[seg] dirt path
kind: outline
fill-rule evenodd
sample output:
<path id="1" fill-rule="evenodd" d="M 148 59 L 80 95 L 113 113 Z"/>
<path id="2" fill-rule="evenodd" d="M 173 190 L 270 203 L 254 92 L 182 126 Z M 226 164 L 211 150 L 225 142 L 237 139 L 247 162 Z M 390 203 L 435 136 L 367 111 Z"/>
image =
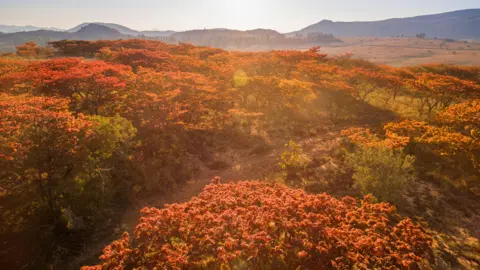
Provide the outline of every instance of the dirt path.
<path id="1" fill-rule="evenodd" d="M 96 263 L 98 257 L 101 253 L 104 247 L 116 239 L 125 231 L 132 233 L 140 218 L 140 210 L 145 207 L 152 207 L 163 208 L 165 204 L 182 203 L 187 201 L 201 193 L 205 185 L 209 184 L 212 178 L 216 176 L 220 176 L 223 182 L 264 179 L 278 171 L 278 166 L 279 158 L 289 140 L 277 138 L 272 140 L 268 146 L 257 148 L 253 147 L 236 149 L 229 149 L 215 155 L 214 159 L 224 161 L 229 165 L 226 169 L 218 170 L 214 170 L 203 167 L 199 175 L 189 181 L 178 190 L 172 193 L 142 200 L 131 206 L 125 211 L 114 233 L 108 237 L 100 240 L 92 246 L 87 247 L 83 254 L 70 263 L 70 269 L 77 269 L 83 265 L 90 265 Z M 317 155 L 323 151 L 329 151 L 338 139 L 343 128 L 339 126 L 316 136 L 293 139 L 302 146 L 305 152 L 310 155 L 315 154 Z"/>

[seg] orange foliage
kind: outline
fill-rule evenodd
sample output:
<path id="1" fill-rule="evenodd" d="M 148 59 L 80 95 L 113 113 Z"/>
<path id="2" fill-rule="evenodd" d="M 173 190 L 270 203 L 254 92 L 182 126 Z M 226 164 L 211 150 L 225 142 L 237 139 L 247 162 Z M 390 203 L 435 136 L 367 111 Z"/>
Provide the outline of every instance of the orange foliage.
<path id="1" fill-rule="evenodd" d="M 101 265 L 81 268 L 84 270 L 138 268 L 187 269 L 207 268 L 212 269 L 232 268 L 239 265 L 249 269 L 276 268 L 295 269 L 299 268 L 318 269 L 367 269 L 380 268 L 385 269 L 414 267 L 429 250 L 431 240 L 421 228 L 408 219 L 397 221 L 394 217 L 395 208 L 385 203 L 373 204 L 369 196 L 358 202 L 353 198 L 345 197 L 341 201 L 327 195 L 309 195 L 303 191 L 259 182 L 246 182 L 223 184 L 216 177 L 199 196 L 186 203 L 169 205 L 163 209 L 147 208 L 142 210 L 144 215 L 135 230 L 135 240 L 133 244 L 127 234 L 104 249 Z"/>

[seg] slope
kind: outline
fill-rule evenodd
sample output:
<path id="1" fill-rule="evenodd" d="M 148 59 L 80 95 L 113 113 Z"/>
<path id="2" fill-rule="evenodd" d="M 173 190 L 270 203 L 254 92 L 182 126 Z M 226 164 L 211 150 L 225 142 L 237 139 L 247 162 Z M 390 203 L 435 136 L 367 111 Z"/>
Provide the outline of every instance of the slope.
<path id="1" fill-rule="evenodd" d="M 370 36 L 377 37 L 402 36 L 414 36 L 419 33 L 425 33 L 430 37 L 462 39 L 480 39 L 480 9 L 470 9 L 468 10 L 455 11 L 439 14 L 422 16 L 407 18 L 397 18 L 380 21 L 352 22 L 335 22 L 328 20 L 323 20 L 318 23 L 307 27 L 295 33 L 304 34 L 315 32 L 331 33 L 336 36 Z"/>

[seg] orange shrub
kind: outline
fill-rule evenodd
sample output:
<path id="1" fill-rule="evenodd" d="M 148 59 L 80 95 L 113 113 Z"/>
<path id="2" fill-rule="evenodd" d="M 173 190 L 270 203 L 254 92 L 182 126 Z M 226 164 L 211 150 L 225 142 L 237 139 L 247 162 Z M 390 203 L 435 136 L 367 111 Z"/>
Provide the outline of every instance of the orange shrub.
<path id="1" fill-rule="evenodd" d="M 395 208 L 387 203 L 373 203 L 368 196 L 359 202 L 349 197 L 338 200 L 328 195 L 310 195 L 303 191 L 256 181 L 225 184 L 220 184 L 217 178 L 198 196 L 186 203 L 169 205 L 163 209 L 147 208 L 142 210 L 144 216 L 135 231 L 135 239 L 132 244 L 127 233 L 120 239 L 104 249 L 101 264 L 91 267 L 83 267 L 82 270 L 103 269 L 207 269 L 352 269 L 393 269 L 414 267 L 430 249 L 431 239 L 421 228 L 408 219 L 399 221 L 394 217 Z"/>

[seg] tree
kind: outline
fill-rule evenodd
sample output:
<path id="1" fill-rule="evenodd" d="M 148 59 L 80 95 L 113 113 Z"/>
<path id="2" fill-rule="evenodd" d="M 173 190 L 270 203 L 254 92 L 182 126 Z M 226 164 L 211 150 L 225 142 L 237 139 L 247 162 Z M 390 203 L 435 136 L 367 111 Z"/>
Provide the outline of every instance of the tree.
<path id="1" fill-rule="evenodd" d="M 51 48 L 45 47 L 39 47 L 36 42 L 32 41 L 31 41 L 16 47 L 17 51 L 17 55 L 23 57 L 28 58 L 32 58 L 49 57 L 53 55 L 53 52 Z"/>
<path id="2" fill-rule="evenodd" d="M 409 80 L 407 83 L 410 88 L 414 93 L 414 95 L 421 100 L 420 115 L 422 115 L 426 106 L 428 110 L 428 115 L 430 116 L 435 108 L 439 106 L 443 109 L 447 108 L 450 105 L 456 100 L 460 100 L 471 97 L 476 97 L 480 95 L 480 86 L 475 82 L 467 80 L 462 80 L 452 76 L 444 75 L 440 75 L 432 73 L 423 73 L 416 76 L 415 79 Z"/>
<path id="3" fill-rule="evenodd" d="M 199 196 L 183 204 L 170 205 L 163 209 L 147 208 L 142 210 L 143 216 L 134 233 L 134 242 L 126 232 L 123 237 L 105 248 L 99 265 L 81 268 L 84 270 L 130 268 L 213 269 L 231 269 L 235 267 L 250 269 L 335 269 L 414 268 L 430 249 L 431 239 L 421 228 L 408 219 L 398 221 L 394 219 L 394 208 L 387 203 L 374 204 L 371 197 L 366 197 L 359 202 L 349 197 L 338 200 L 328 195 L 310 195 L 301 190 L 290 189 L 283 186 L 251 181 L 226 184 L 220 184 L 216 178 Z"/>
<path id="4" fill-rule="evenodd" d="M 366 101 L 368 97 L 378 89 L 387 88 L 395 88 L 402 84 L 401 83 L 396 76 L 390 74 L 380 69 L 374 70 L 367 69 L 363 68 L 353 68 L 349 69 L 344 69 L 339 72 L 344 78 L 346 82 L 350 84 L 354 90 L 353 93 L 355 97 L 364 102 Z"/>
<path id="5" fill-rule="evenodd" d="M 355 181 L 355 186 L 364 194 L 372 194 L 380 200 L 385 201 L 395 201 L 408 184 L 416 179 L 414 164 L 415 157 L 409 155 L 405 155 L 400 151 L 383 146 L 369 147 L 365 145 L 360 145 L 354 152 L 346 154 L 346 164 L 354 170 L 353 178 Z"/>
<path id="6" fill-rule="evenodd" d="M 465 138 L 464 141 L 470 143 L 466 145 L 466 153 L 475 169 L 480 173 L 480 102 L 479 98 L 474 100 L 465 102 L 451 106 L 437 115 L 437 121 L 445 125 L 449 125 L 463 134 L 463 135 L 471 138 L 471 141 Z"/>
<path id="7" fill-rule="evenodd" d="M 137 49 L 124 49 L 117 51 L 112 52 L 107 48 L 105 48 L 100 51 L 99 56 L 105 60 L 130 66 L 133 68 L 134 72 L 138 71 L 139 67 L 152 68 L 157 70 L 168 71 L 172 71 L 178 68 L 173 64 L 171 60 L 171 56 L 168 52 L 160 51 L 153 51 Z"/>
<path id="8" fill-rule="evenodd" d="M 424 39 L 426 37 L 426 33 L 420 33 L 415 36 L 420 39 Z"/>
<path id="9" fill-rule="evenodd" d="M 39 47 L 38 46 L 36 42 L 32 41 L 31 41 L 16 47 L 17 51 L 17 55 L 28 58 L 33 58 L 37 56 Z"/>
<path id="10" fill-rule="evenodd" d="M 69 98 L 72 109 L 78 112 L 93 114 L 104 114 L 113 115 L 119 112 L 121 106 L 124 106 L 124 101 L 127 95 L 127 91 L 134 78 L 129 66 L 110 64 L 100 61 L 85 61 L 80 59 L 70 58 L 34 62 L 17 72 L 10 73 L 5 76 L 5 80 L 11 80 L 13 85 L 12 88 L 15 92 L 25 93 L 32 92 L 36 94 Z"/>
<path id="11" fill-rule="evenodd" d="M 130 152 L 135 130 L 127 120 L 122 118 L 89 117 L 81 114 L 74 115 L 68 109 L 68 100 L 60 98 L 46 97 L 37 97 L 25 95 L 16 96 L 2 95 L 0 101 L 0 188 L 3 193 L 0 203 L 2 210 L 0 217 L 0 238 L 9 240 L 13 235 L 17 242 L 6 242 L 13 246 L 6 252 L 16 258 L 26 256 L 23 260 L 32 261 L 51 261 L 55 248 L 63 237 L 72 233 L 86 229 L 96 222 L 105 218 L 106 213 L 104 208 L 115 199 L 117 203 L 123 199 L 118 196 L 120 188 L 125 186 L 122 173 Z M 30 241 L 28 249 L 16 246 L 23 240 Z"/>
<path id="12" fill-rule="evenodd" d="M 90 128 L 92 123 L 80 115 L 76 117 L 67 111 L 68 101 L 64 99 L 22 96 L 14 97 L 3 95 L 0 101 L 0 117 L 2 124 L 1 131 L 3 144 L 0 150 L 0 165 L 2 169 L 2 184 L 7 186 L 7 193 L 16 192 L 17 186 L 29 188 L 31 185 L 37 189 L 37 198 L 47 206 L 50 223 L 56 226 L 61 220 L 61 211 L 57 189 L 70 177 L 74 171 L 76 164 L 82 164 L 80 158 L 85 155 L 85 150 L 82 140 L 86 140 L 91 134 Z"/>

